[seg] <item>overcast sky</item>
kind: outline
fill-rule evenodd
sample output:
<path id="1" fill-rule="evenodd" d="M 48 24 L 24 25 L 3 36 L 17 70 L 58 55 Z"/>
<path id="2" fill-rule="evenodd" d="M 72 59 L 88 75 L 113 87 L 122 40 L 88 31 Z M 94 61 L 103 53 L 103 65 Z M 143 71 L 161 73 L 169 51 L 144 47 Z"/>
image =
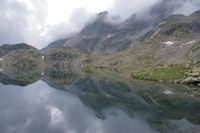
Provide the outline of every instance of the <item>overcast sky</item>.
<path id="1" fill-rule="evenodd" d="M 73 33 L 77 32 L 81 30 L 85 24 L 95 19 L 95 14 L 107 10 L 111 15 L 116 16 L 116 15 L 121 16 L 122 20 L 126 19 L 128 17 L 132 14 L 147 10 L 154 5 L 163 0 L 0 0 L 0 44 L 8 44 L 19 43 L 24 42 L 29 44 L 38 48 L 42 48 L 46 46 L 50 42 L 60 38 L 63 38 Z M 200 0 L 183 0 L 183 4 L 174 12 L 177 13 L 181 13 L 187 15 L 196 10 L 200 9 Z M 174 0 L 175 3 L 177 0 Z M 181 0 L 178 0 L 180 2 Z"/>

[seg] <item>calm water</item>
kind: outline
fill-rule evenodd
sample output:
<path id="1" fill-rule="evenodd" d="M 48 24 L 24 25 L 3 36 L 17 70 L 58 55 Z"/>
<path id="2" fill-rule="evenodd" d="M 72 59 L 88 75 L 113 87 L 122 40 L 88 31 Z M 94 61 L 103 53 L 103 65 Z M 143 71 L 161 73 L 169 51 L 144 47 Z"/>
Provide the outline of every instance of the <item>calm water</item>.
<path id="1" fill-rule="evenodd" d="M 97 79 L 89 79 L 66 85 L 58 85 L 42 81 L 38 81 L 32 84 L 23 87 L 12 85 L 8 85 L 0 84 L 0 133 L 200 133 L 200 105 L 199 98 L 182 92 L 177 92 L 168 86 L 151 83 L 136 82 L 128 85 L 116 81 Z"/>

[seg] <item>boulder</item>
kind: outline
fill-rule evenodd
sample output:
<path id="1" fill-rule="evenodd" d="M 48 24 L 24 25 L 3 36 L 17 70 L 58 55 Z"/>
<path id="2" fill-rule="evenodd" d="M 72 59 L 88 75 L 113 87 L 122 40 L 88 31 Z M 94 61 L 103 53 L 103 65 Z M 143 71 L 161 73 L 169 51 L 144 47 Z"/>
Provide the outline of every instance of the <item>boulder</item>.
<path id="1" fill-rule="evenodd" d="M 200 83 L 200 77 L 189 77 L 187 78 L 180 83 L 187 84 L 196 84 L 196 85 Z"/>
<path id="2" fill-rule="evenodd" d="M 189 73 L 188 76 L 195 77 L 199 77 L 200 76 L 200 72 L 191 72 L 193 73 Z"/>

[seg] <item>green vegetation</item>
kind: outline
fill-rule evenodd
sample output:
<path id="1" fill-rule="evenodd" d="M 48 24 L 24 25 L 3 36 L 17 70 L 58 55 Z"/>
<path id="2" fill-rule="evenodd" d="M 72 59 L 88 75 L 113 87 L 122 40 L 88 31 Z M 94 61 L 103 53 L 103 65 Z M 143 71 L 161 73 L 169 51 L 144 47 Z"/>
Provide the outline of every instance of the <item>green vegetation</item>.
<path id="1" fill-rule="evenodd" d="M 1 62 L 1 68 L 4 74 L 8 75 L 12 80 L 16 80 L 26 82 L 33 82 L 38 80 L 41 76 L 41 74 L 44 68 L 44 63 L 42 57 L 42 55 L 39 50 L 36 49 L 25 44 L 19 44 L 19 46 L 16 45 L 12 46 L 9 45 L 3 46 L 5 51 L 12 50 L 12 51 L 3 56 L 3 60 Z M 4 48 L 7 47 L 8 49 Z"/>
<path id="2" fill-rule="evenodd" d="M 131 77 L 137 79 L 150 80 L 157 81 L 174 82 L 180 82 L 186 78 L 187 76 L 187 72 L 191 69 L 187 69 L 185 66 L 185 64 L 175 64 L 177 65 L 163 66 L 159 66 L 147 68 L 148 69 L 136 72 L 133 72 L 131 76 L 133 76 Z"/>

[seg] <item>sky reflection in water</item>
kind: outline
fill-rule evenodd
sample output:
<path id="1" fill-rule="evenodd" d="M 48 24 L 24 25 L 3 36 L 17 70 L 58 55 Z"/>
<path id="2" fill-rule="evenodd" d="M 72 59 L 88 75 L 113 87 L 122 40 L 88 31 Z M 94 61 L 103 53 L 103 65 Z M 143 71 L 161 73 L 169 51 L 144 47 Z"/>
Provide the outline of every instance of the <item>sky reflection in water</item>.
<path id="1" fill-rule="evenodd" d="M 21 87 L 12 85 L 6 85 L 0 84 L 0 132 L 3 133 L 65 133 L 156 133 L 160 131 L 158 126 L 155 128 L 149 121 L 150 115 L 158 115 L 153 112 L 147 112 L 146 114 L 138 112 L 134 112 L 134 114 L 132 117 L 123 110 L 115 106 L 111 106 L 104 109 L 103 110 L 105 118 L 101 118 L 97 117 L 96 113 L 93 108 L 85 105 L 76 94 L 69 91 L 64 91 L 55 89 L 51 87 L 46 83 L 42 81 L 39 81 L 35 83 L 25 87 Z M 192 124 L 186 120 L 166 120 L 172 125 L 170 130 L 183 131 L 187 132 L 200 130 L 199 126 Z M 73 89 L 77 87 L 76 85 L 69 85 L 64 87 L 68 89 Z"/>

